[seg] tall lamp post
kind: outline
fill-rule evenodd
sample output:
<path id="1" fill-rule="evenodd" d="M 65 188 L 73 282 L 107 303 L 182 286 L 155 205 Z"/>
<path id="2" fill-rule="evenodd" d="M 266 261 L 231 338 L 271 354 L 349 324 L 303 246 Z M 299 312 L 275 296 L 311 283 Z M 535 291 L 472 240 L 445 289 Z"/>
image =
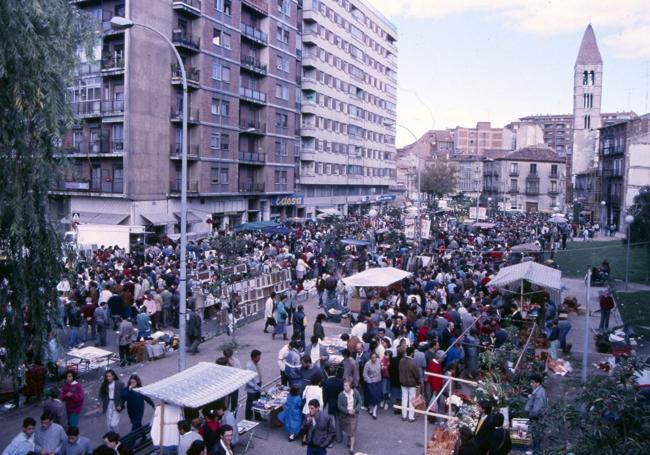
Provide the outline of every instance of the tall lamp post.
<path id="1" fill-rule="evenodd" d="M 180 295 L 179 310 L 179 348 L 178 371 L 185 370 L 186 330 L 186 288 L 187 266 L 186 261 L 187 239 L 187 182 L 188 118 L 188 91 L 185 67 L 179 53 L 174 45 L 168 37 L 156 28 L 127 19 L 123 17 L 115 16 L 110 19 L 111 27 L 115 29 L 129 29 L 133 27 L 140 27 L 156 34 L 164 40 L 171 48 L 176 58 L 181 74 L 183 91 L 182 102 L 182 138 L 181 169 L 181 214 L 180 225 L 181 229 L 180 238 L 180 267 L 179 290 Z"/>
<path id="2" fill-rule="evenodd" d="M 605 228 L 606 220 L 606 202 L 607 201 L 603 200 L 600 203 L 601 208 L 600 211 L 600 230 L 601 234 L 605 233 L 606 232 Z"/>
<path id="3" fill-rule="evenodd" d="M 627 225 L 627 240 L 626 261 L 625 284 L 625 290 L 628 291 L 629 283 L 629 277 L 630 255 L 630 250 L 631 230 L 631 226 L 634 221 L 634 217 L 632 215 L 628 215 L 624 218 Z"/>
<path id="4" fill-rule="evenodd" d="M 493 198 L 489 197 L 487 199 L 487 205 L 486 214 L 489 218 L 491 210 L 491 205 L 492 199 Z"/>
<path id="5" fill-rule="evenodd" d="M 420 158 L 416 153 L 416 157 L 417 181 L 417 206 L 418 212 L 417 216 L 416 237 L 416 243 L 419 250 L 421 236 L 421 173 Z M 410 134 L 415 142 L 418 140 L 416 135 L 406 126 L 388 121 L 384 121 L 384 126 L 394 126 L 402 128 Z"/>

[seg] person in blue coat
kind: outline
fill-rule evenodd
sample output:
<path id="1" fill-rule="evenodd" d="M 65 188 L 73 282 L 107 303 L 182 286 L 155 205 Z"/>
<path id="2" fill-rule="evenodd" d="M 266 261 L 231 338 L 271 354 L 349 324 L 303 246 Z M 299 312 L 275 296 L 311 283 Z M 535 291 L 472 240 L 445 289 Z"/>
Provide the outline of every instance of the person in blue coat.
<path id="1" fill-rule="evenodd" d="M 286 432 L 287 432 L 289 441 L 293 441 L 300 430 L 302 426 L 303 415 L 302 412 L 302 398 L 300 393 L 300 389 L 296 386 L 292 386 L 290 389 L 290 393 L 283 410 L 278 416 L 279 420 L 283 423 Z"/>
<path id="2" fill-rule="evenodd" d="M 141 380 L 137 374 L 130 375 L 130 377 L 126 388 L 122 391 L 121 396 L 123 402 L 127 409 L 127 412 L 132 425 L 131 431 L 135 431 L 142 426 L 142 421 L 144 413 L 144 406 L 145 402 L 154 408 L 156 408 L 152 400 L 148 397 L 143 395 L 136 390 L 142 386 Z"/>

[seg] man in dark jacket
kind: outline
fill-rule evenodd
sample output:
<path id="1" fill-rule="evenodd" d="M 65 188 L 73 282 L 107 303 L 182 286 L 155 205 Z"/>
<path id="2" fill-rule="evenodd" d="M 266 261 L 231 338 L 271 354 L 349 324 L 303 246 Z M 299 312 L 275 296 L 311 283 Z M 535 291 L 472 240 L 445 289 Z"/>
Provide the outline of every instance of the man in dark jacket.
<path id="1" fill-rule="evenodd" d="M 323 388 L 324 408 L 330 417 L 335 418 L 336 436 L 336 441 L 340 443 L 342 440 L 342 435 L 340 423 L 340 417 L 337 404 L 338 396 L 343 390 L 342 369 L 336 369 L 336 374 L 328 368 L 328 375 L 323 384 Z"/>
<path id="2" fill-rule="evenodd" d="M 334 441 L 335 435 L 335 429 L 331 418 L 321 411 L 318 399 L 313 399 L 308 402 L 309 413 L 298 436 L 305 436 L 305 441 L 307 444 L 307 455 L 326 455 L 328 446 Z"/>
<path id="3" fill-rule="evenodd" d="M 189 315 L 187 325 L 188 351 L 192 354 L 198 354 L 198 347 L 201 340 L 202 333 L 201 330 L 201 319 L 191 306 L 189 309 Z"/>
<path id="4" fill-rule="evenodd" d="M 493 414 L 494 429 L 490 437 L 488 447 L 488 455 L 507 455 L 511 452 L 512 446 L 509 431 L 503 428 L 504 420 L 504 416 L 500 413 Z"/>
<path id="5" fill-rule="evenodd" d="M 479 405 L 481 409 L 481 415 L 475 431 L 475 441 L 481 454 L 487 454 L 492 436 L 495 426 L 495 415 L 492 414 L 492 407 L 490 403 L 486 401 L 481 401 Z"/>
<path id="6" fill-rule="evenodd" d="M 399 376 L 402 396 L 401 405 L 402 420 L 404 421 L 408 418 L 412 423 L 415 419 L 415 409 L 411 403 L 416 395 L 416 388 L 420 382 L 420 372 L 413 358 L 414 352 L 414 347 L 411 346 L 407 348 L 406 355 L 399 363 Z"/>

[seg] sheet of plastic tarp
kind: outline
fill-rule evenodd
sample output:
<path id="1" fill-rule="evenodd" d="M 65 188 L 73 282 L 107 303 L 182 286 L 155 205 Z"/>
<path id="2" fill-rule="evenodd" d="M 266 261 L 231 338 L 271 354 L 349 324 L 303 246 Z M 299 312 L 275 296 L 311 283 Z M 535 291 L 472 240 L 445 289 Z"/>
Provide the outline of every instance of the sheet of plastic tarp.
<path id="1" fill-rule="evenodd" d="M 412 273 L 392 267 L 383 267 L 381 268 L 374 268 L 365 270 L 349 277 L 343 279 L 345 284 L 357 287 L 387 287 L 412 275 Z"/>
<path id="2" fill-rule="evenodd" d="M 238 389 L 257 375 L 252 371 L 224 366 L 206 362 L 201 362 L 183 371 L 138 389 L 140 394 L 182 407 L 198 408 L 224 397 Z"/>
<path id="3" fill-rule="evenodd" d="M 278 226 L 269 227 L 261 228 L 261 232 L 267 234 L 276 234 L 285 235 L 290 234 L 291 230 L 285 226 L 281 225 Z"/>
<path id="4" fill-rule="evenodd" d="M 507 286 L 514 283 L 518 283 L 522 280 L 550 289 L 557 291 L 561 291 L 562 284 L 561 281 L 561 271 L 553 268 L 549 267 L 530 261 L 502 268 L 498 273 L 495 278 L 490 281 L 487 285 L 499 288 Z"/>
<path id="5" fill-rule="evenodd" d="M 261 230 L 269 228 L 274 228 L 282 225 L 281 224 L 273 221 L 260 221 L 258 222 L 251 222 L 240 224 L 235 226 L 235 231 L 246 230 L 250 230 L 252 231 L 257 230 Z"/>
<path id="6" fill-rule="evenodd" d="M 350 239 L 344 239 L 340 241 L 342 242 L 341 243 L 349 245 L 362 246 L 369 246 L 370 242 L 366 240 Z"/>

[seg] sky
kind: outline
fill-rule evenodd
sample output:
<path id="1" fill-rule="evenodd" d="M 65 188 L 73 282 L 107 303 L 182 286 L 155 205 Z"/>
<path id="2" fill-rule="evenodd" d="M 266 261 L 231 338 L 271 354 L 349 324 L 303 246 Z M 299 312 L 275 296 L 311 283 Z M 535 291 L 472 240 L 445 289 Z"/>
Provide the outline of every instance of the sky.
<path id="1" fill-rule="evenodd" d="M 648 94 L 650 79 L 650 4 L 645 0 L 437 0 L 366 0 L 389 18 L 398 27 L 398 125 L 404 125 L 418 137 L 431 128 L 442 129 L 458 126 L 473 127 L 477 121 L 491 121 L 493 126 L 500 127 L 525 115 L 572 113 L 573 69 L 583 33 L 589 22 L 593 26 L 604 63 L 602 111 L 609 112 L 632 110 L 639 114 L 648 112 Z M 403 128 L 397 127 L 397 146 L 413 142 L 412 136 Z"/>

